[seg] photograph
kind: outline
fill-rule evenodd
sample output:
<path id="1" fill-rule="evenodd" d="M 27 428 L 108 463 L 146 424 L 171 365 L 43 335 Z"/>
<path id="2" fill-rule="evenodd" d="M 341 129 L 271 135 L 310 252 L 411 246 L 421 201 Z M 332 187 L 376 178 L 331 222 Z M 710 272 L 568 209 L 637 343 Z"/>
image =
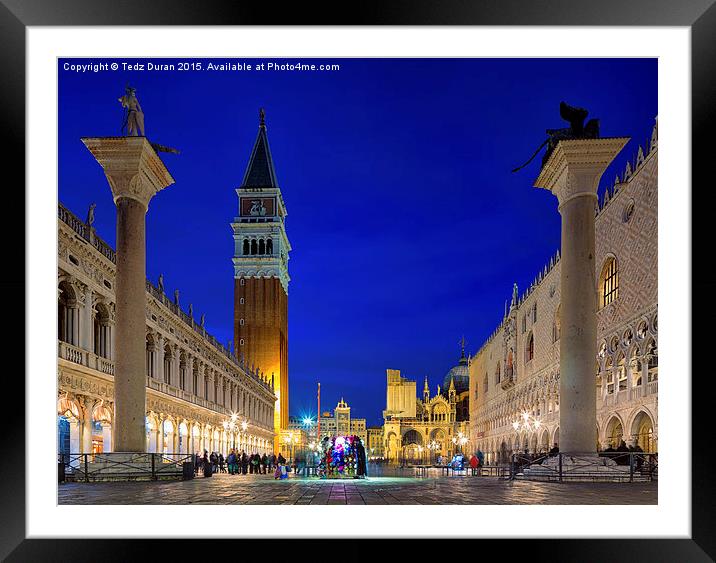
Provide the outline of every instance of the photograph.
<path id="1" fill-rule="evenodd" d="M 57 57 L 56 393 L 57 503 L 63 505 L 659 505 L 659 174 L 659 59 L 655 57 L 409 57 L 353 58 Z"/>

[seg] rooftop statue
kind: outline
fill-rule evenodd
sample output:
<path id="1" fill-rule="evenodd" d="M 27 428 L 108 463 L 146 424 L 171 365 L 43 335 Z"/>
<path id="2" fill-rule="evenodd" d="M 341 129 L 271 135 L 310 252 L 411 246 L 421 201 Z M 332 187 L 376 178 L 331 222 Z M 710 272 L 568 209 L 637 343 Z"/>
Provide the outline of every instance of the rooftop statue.
<path id="1" fill-rule="evenodd" d="M 93 202 L 89 207 L 87 217 L 86 224 L 91 227 L 92 227 L 93 224 L 95 220 L 95 213 L 96 203 Z"/>
<path id="2" fill-rule="evenodd" d="M 600 137 L 599 119 L 590 119 L 585 126 L 584 121 L 588 114 L 587 110 L 583 108 L 573 107 L 563 101 L 560 104 L 560 115 L 562 119 L 570 123 L 570 127 L 558 129 L 547 129 L 546 132 L 548 136 L 546 140 L 542 143 L 528 161 L 522 165 L 512 170 L 513 173 L 519 171 L 530 163 L 542 149 L 547 144 L 547 149 L 542 160 L 542 168 L 546 163 L 560 140 L 585 139 L 595 139 Z"/>
<path id="3" fill-rule="evenodd" d="M 128 136 L 144 136 L 144 115 L 136 95 L 136 89 L 128 85 L 125 87 L 125 94 L 118 99 L 125 111 L 122 127 L 122 133 Z"/>

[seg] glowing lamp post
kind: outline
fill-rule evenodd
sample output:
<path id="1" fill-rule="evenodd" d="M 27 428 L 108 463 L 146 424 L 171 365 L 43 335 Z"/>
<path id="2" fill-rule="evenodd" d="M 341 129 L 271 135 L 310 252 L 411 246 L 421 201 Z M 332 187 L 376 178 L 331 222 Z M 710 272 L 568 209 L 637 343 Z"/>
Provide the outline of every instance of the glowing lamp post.
<path id="1" fill-rule="evenodd" d="M 432 452 L 430 462 L 434 463 L 437 456 L 437 451 L 442 448 L 441 447 L 440 445 L 437 441 L 433 440 L 432 441 L 428 443 L 426 447 L 427 447 L 430 452 Z"/>
<path id="2" fill-rule="evenodd" d="M 527 412 L 523 412 L 520 418 L 512 423 L 513 429 L 518 432 L 521 429 L 527 432 L 528 435 L 534 432 L 538 431 L 541 426 L 541 422 L 535 417 L 534 417 Z"/>
<path id="3" fill-rule="evenodd" d="M 457 452 L 459 453 L 463 453 L 462 449 L 464 446 L 468 441 L 468 440 L 463 434 L 463 432 L 459 432 L 457 436 L 453 436 L 452 439 L 453 445 L 454 443 L 457 447 Z"/>

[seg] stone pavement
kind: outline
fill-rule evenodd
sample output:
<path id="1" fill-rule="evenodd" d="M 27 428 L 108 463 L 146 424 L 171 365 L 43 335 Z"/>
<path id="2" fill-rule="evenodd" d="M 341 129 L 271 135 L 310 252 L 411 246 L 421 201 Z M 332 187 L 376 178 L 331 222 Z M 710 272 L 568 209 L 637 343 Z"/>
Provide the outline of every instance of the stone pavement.
<path id="1" fill-rule="evenodd" d="M 529 481 L 507 481 L 492 477 L 471 477 L 461 476 L 421 478 L 388 476 L 370 477 L 364 480 L 344 480 L 295 477 L 277 481 L 270 475 L 233 476 L 226 474 L 217 474 L 207 479 L 200 477 L 187 481 L 91 483 L 62 483 L 58 485 L 58 503 L 63 504 L 267 504 L 327 505 L 378 504 L 432 504 L 555 504 L 657 504 L 657 482 L 642 483 L 555 483 Z"/>

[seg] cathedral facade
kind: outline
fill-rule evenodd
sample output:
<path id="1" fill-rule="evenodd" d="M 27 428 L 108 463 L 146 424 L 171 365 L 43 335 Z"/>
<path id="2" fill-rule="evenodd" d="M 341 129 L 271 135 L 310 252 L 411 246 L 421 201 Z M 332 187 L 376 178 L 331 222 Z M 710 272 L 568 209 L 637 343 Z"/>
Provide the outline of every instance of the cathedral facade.
<path id="1" fill-rule="evenodd" d="M 639 444 L 644 451 L 656 452 L 658 429 L 658 302 L 657 283 L 658 261 L 657 231 L 658 199 L 658 140 L 656 124 L 650 139 L 627 165 L 623 173 L 607 191 L 596 209 L 596 265 L 595 276 L 598 330 L 597 355 L 594 360 L 596 413 L 594 438 L 598 449 L 617 447 L 622 439 L 629 445 Z M 560 291 L 560 257 L 558 251 L 521 296 L 515 285 L 511 302 L 500 324 L 472 359 L 470 367 L 470 403 L 471 447 L 484 451 L 488 463 L 505 462 L 513 451 L 544 452 L 559 443 Z"/>
<path id="2" fill-rule="evenodd" d="M 383 455 L 390 463 L 431 463 L 436 461 L 439 456 L 450 459 L 455 453 L 466 453 L 469 442 L 469 363 L 463 349 L 459 363 L 446 374 L 442 386 L 438 385 L 436 394 L 432 395 L 425 377 L 421 397 L 417 397 L 417 387 L 416 382 L 403 377 L 399 370 L 387 369 L 387 387 L 386 408 L 383 412 L 384 421 L 383 430 Z"/>
<path id="3" fill-rule="evenodd" d="M 288 261 L 291 248 L 285 229 L 286 209 L 278 182 L 268 141 L 264 113 L 261 109 L 258 134 L 240 187 L 236 190 L 238 198 L 238 215 L 231 224 L 234 242 L 234 346 L 237 357 L 260 372 L 261 377 L 272 384 L 277 398 L 273 424 L 276 437 L 289 426 L 288 349 Z"/>

